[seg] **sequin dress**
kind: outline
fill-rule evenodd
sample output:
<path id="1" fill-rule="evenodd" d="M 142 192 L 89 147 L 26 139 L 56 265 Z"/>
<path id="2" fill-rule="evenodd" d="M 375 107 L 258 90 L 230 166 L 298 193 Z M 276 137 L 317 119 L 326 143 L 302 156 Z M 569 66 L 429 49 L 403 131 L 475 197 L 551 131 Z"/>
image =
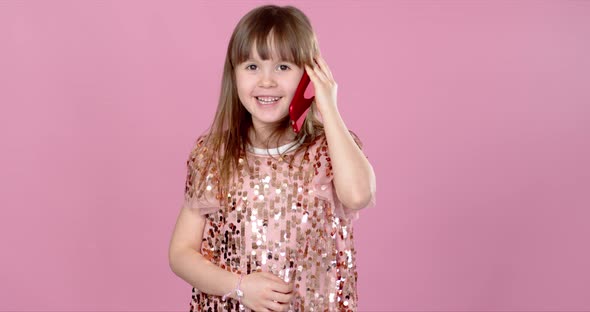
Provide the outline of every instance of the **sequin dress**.
<path id="1" fill-rule="evenodd" d="M 271 272 L 284 279 L 294 280 L 295 291 L 290 311 L 357 311 L 357 285 L 356 252 L 354 246 L 353 221 L 359 218 L 359 212 L 351 210 L 340 203 L 335 192 L 327 139 L 323 135 L 316 138 L 307 152 L 294 153 L 288 151 L 280 160 L 278 155 L 267 155 L 268 151 L 276 153 L 282 149 L 293 150 L 301 142 L 293 142 L 275 149 L 263 150 L 250 147 L 246 159 L 240 159 L 239 173 L 235 175 L 227 196 L 222 205 L 214 200 L 218 170 L 214 164 L 207 173 L 206 199 L 198 199 L 194 188 L 199 174 L 199 166 L 211 151 L 204 144 L 203 136 L 197 140 L 187 162 L 187 175 L 183 206 L 198 210 L 206 219 L 201 248 L 202 255 L 216 265 L 231 272 L 248 274 L 257 271 Z M 232 298 L 222 301 L 220 296 L 209 295 L 193 287 L 189 311 L 252 311 Z M 250 176 L 243 163 L 249 161 L 254 174 Z M 375 206 L 375 193 L 371 201 L 367 207 Z M 292 157 L 294 161 L 290 167 L 288 162 Z"/>

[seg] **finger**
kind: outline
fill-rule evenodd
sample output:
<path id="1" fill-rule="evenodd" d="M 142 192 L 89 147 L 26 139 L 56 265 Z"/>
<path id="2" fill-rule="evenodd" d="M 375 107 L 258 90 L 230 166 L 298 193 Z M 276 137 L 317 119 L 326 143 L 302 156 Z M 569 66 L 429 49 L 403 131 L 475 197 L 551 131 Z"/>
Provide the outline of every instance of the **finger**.
<path id="1" fill-rule="evenodd" d="M 273 292 L 270 299 L 277 302 L 286 303 L 290 302 L 293 297 L 293 293 L 285 294 L 277 292 Z"/>
<path id="2" fill-rule="evenodd" d="M 277 284 L 277 287 L 275 287 L 274 291 L 279 293 L 286 294 L 291 294 L 293 291 L 292 287 L 291 287 L 288 285 Z"/>
<path id="3" fill-rule="evenodd" d="M 333 80 L 333 76 L 326 62 L 321 55 L 322 54 L 318 54 L 317 59 L 318 63 L 321 67 L 326 75 L 330 80 Z"/>
<path id="4" fill-rule="evenodd" d="M 316 83 L 317 80 L 319 80 L 319 78 L 313 68 L 306 64 L 305 67 L 307 73 L 312 81 L 312 82 Z"/>
<path id="5" fill-rule="evenodd" d="M 274 281 L 284 284 L 288 284 L 278 276 L 277 275 L 273 273 L 269 273 L 268 276 L 268 277 Z"/>
<path id="6" fill-rule="evenodd" d="M 313 68 L 315 73 L 316 73 L 318 77 L 321 81 L 326 82 L 327 80 L 327 78 L 322 68 L 316 63 L 315 62 Z"/>
<path id="7" fill-rule="evenodd" d="M 281 281 L 276 283 L 272 289 L 273 291 L 281 293 L 286 294 L 290 293 L 293 289 L 293 288 L 290 284 L 286 284 L 285 282 L 281 280 Z"/>
<path id="8" fill-rule="evenodd" d="M 266 308 L 272 311 L 288 311 L 289 303 L 280 303 L 272 301 L 268 301 L 265 305 L 265 309 Z"/>
<path id="9" fill-rule="evenodd" d="M 271 289 L 274 291 L 282 293 L 288 293 L 292 290 L 293 286 L 291 286 L 292 282 L 290 283 L 286 282 L 282 279 L 279 277 L 271 273 L 270 278 L 273 282 L 272 286 L 271 284 Z"/>

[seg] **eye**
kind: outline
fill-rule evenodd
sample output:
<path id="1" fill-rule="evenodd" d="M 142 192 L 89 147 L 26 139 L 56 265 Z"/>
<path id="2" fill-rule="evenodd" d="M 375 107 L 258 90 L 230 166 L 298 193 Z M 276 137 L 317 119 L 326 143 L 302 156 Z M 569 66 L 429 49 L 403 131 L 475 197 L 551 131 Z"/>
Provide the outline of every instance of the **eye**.
<path id="1" fill-rule="evenodd" d="M 246 66 L 246 70 L 250 70 L 252 69 L 251 66 L 257 66 L 254 64 L 250 64 Z M 278 66 L 283 66 L 287 68 L 288 70 L 290 67 L 288 65 L 282 64 Z M 285 68 L 284 70 L 286 70 Z"/>

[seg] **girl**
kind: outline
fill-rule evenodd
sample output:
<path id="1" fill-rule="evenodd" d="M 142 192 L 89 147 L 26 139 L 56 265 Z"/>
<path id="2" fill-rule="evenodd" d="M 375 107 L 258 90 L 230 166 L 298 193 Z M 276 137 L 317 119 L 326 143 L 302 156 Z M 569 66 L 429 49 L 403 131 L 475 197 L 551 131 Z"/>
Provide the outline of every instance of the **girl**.
<path id="1" fill-rule="evenodd" d="M 239 22 L 230 38 L 223 74 L 221 96 L 211 130 L 197 138 L 188 158 L 184 200 L 170 243 L 169 262 L 174 273 L 194 287 L 189 311 L 357 311 L 357 276 L 352 222 L 357 219 L 360 209 L 375 205 L 375 176 L 371 165 L 361 149 L 362 143 L 355 134 L 347 129 L 337 109 L 337 85 L 325 61 L 320 55 L 316 38 L 308 19 L 301 11 L 291 6 L 265 5 L 250 11 Z M 301 130 L 293 133 L 289 120 L 289 105 L 305 69 L 315 89 L 315 98 Z"/>

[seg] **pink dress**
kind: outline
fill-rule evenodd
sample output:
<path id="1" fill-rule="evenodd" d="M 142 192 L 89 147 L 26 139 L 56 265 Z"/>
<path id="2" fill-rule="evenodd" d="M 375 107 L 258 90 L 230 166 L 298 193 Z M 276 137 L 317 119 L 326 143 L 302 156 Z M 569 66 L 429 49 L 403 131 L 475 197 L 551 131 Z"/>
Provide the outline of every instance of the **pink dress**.
<path id="1" fill-rule="evenodd" d="M 248 160 L 254 173 L 251 177 L 243 165 L 231 184 L 227 198 L 221 206 L 215 199 L 217 167 L 208 172 L 206 199 L 197 199 L 194 188 L 199 174 L 199 164 L 211 151 L 203 145 L 202 136 L 197 140 L 187 162 L 187 176 L 183 206 L 199 210 L 207 219 L 204 230 L 201 248 L 202 255 L 216 265 L 231 272 L 248 274 L 257 271 L 271 272 L 286 280 L 294 280 L 295 291 L 290 311 L 357 311 L 357 285 L 356 252 L 354 247 L 353 221 L 359 218 L 359 213 L 342 205 L 336 196 L 326 136 L 319 136 L 307 152 L 302 152 L 294 156 L 294 148 L 300 142 L 294 142 L 274 149 L 264 150 L 250 147 L 247 159 L 241 159 L 240 164 Z M 220 296 L 209 295 L 193 287 L 189 311 L 252 311 L 233 299 L 222 301 Z M 282 161 L 276 154 L 271 157 L 267 152 L 275 152 L 289 149 Z M 375 193 L 367 207 L 375 206 Z M 292 157 L 296 157 L 290 169 L 288 162 Z"/>

